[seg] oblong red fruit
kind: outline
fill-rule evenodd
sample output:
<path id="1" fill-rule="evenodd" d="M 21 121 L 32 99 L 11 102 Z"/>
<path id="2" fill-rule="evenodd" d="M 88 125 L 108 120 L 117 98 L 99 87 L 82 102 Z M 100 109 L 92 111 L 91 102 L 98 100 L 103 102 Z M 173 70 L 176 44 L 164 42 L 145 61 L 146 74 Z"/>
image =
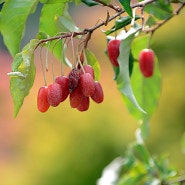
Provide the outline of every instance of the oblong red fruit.
<path id="1" fill-rule="evenodd" d="M 55 82 L 58 83 L 61 87 L 62 92 L 61 101 L 62 103 L 65 99 L 66 101 L 66 99 L 68 96 L 69 95 L 68 82 L 69 81 L 67 76 L 58 76 L 57 78 L 56 76 Z"/>
<path id="2" fill-rule="evenodd" d="M 81 90 L 81 88 L 79 84 L 76 89 L 72 92 L 71 92 L 69 96 L 70 100 L 70 104 L 72 108 L 76 108 L 81 102 L 83 98 L 84 95 L 83 94 Z"/>
<path id="3" fill-rule="evenodd" d="M 95 85 L 94 80 L 91 74 L 89 73 L 85 73 L 81 75 L 80 78 L 80 83 L 81 89 L 84 95 L 87 96 L 92 96 L 94 94 L 95 90 Z"/>
<path id="4" fill-rule="evenodd" d="M 97 80 L 95 83 L 95 91 L 93 95 L 91 97 L 96 103 L 100 103 L 103 102 L 104 98 L 104 95 L 103 90 L 101 85 Z"/>
<path id="5" fill-rule="evenodd" d="M 71 70 L 68 76 L 68 80 L 69 80 L 68 84 L 68 88 L 70 93 L 74 90 L 75 90 L 75 89 L 78 85 L 80 77 L 79 70 L 75 68 Z"/>
<path id="6" fill-rule="evenodd" d="M 140 69 L 144 77 L 151 77 L 153 75 L 154 69 L 154 56 L 155 58 L 154 52 L 150 49 L 144 49 L 140 52 L 139 59 L 139 63 Z"/>
<path id="7" fill-rule="evenodd" d="M 50 84 L 48 87 L 48 91 L 47 96 L 48 102 L 51 106 L 55 107 L 59 105 L 61 101 L 62 93 L 61 86 L 57 83 L 52 83 L 54 84 Z"/>
<path id="8" fill-rule="evenodd" d="M 40 87 L 38 92 L 37 99 L 37 107 L 40 112 L 45 112 L 49 109 L 50 105 L 48 102 L 47 97 L 47 86 L 42 86 L 44 87 Z"/>
<path id="9" fill-rule="evenodd" d="M 87 111 L 89 107 L 90 102 L 89 97 L 83 95 L 82 101 L 81 102 L 77 107 L 78 110 L 81 111 Z"/>
<path id="10" fill-rule="evenodd" d="M 119 49 L 121 41 L 122 40 L 112 39 L 114 40 L 110 40 L 108 43 L 108 55 L 111 62 L 114 66 L 119 66 L 119 64 L 117 60 L 118 57 L 120 53 Z"/>
<path id="11" fill-rule="evenodd" d="M 94 70 L 92 66 L 90 65 L 85 65 L 83 66 L 85 73 L 90 73 L 92 75 L 93 79 L 95 79 Z M 82 69 L 80 71 L 80 75 L 82 75 L 84 73 Z"/>

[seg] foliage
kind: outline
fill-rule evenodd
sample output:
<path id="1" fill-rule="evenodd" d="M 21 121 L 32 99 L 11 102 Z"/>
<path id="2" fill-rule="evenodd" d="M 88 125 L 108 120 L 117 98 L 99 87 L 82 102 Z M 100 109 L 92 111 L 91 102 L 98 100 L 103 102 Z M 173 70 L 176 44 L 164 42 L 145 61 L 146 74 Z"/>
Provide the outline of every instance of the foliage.
<path id="1" fill-rule="evenodd" d="M 90 28 L 81 29 L 76 26 L 68 11 L 69 0 L 26 0 L 8 0 L 6 1 L 0 1 L 3 4 L 0 16 L 0 31 L 3 36 L 4 42 L 10 53 L 14 58 L 12 65 L 12 72 L 8 73 L 10 77 L 10 88 L 14 103 L 14 116 L 16 117 L 20 109 L 34 82 L 36 71 L 34 63 L 34 51 L 38 48 L 46 47 L 46 66 L 42 64 L 43 70 L 47 69 L 47 54 L 49 49 L 53 55 L 61 61 L 61 65 L 65 64 L 69 67 L 74 68 L 80 64 L 87 63 L 94 67 L 95 75 L 95 80 L 99 80 L 100 76 L 100 68 L 98 60 L 92 52 L 87 47 L 92 35 L 94 31 L 102 26 L 107 26 L 109 22 L 114 21 L 114 26 L 104 32 L 106 41 L 116 38 L 121 39 L 120 52 L 118 59 L 119 67 L 113 67 L 115 74 L 115 81 L 129 111 L 136 119 L 139 123 L 139 127 L 136 133 L 137 135 L 135 143 L 130 145 L 124 158 L 117 163 L 119 167 L 116 171 L 113 170 L 116 175 L 116 179 L 112 184 L 118 185 L 131 184 L 164 184 L 177 173 L 167 165 L 165 158 L 153 158 L 148 152 L 144 143 L 149 134 L 149 121 L 157 106 L 160 94 L 161 82 L 161 78 L 158 66 L 158 59 L 155 55 L 155 67 L 153 76 L 150 78 L 143 77 L 139 69 L 139 61 L 138 63 L 139 54 L 142 49 L 151 47 L 151 39 L 156 30 L 180 12 L 185 5 L 185 2 L 180 0 L 174 1 L 179 4 L 176 10 L 171 1 L 157 0 L 144 0 L 132 5 L 130 0 L 119 0 L 119 6 L 115 6 L 108 0 L 75 0 L 76 5 L 83 3 L 89 7 L 103 5 L 115 11 L 112 16 L 108 11 L 106 20 Z M 39 31 L 33 40 L 32 40 L 20 51 L 20 46 L 28 16 L 36 11 L 38 4 L 42 4 L 41 16 L 40 17 Z M 141 8 L 141 13 L 137 15 L 135 8 Z M 72 58 L 68 57 L 67 51 L 72 52 Z M 80 59 L 83 54 L 84 60 Z M 182 144 L 184 148 L 184 138 Z M 128 15 L 124 16 L 125 11 Z M 75 44 L 77 40 L 77 47 Z"/>

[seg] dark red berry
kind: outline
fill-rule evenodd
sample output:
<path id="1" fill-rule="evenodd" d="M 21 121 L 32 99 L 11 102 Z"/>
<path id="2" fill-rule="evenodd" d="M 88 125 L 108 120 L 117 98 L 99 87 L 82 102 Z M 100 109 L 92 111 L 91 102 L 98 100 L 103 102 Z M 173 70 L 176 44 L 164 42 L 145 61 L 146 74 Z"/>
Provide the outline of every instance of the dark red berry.
<path id="1" fill-rule="evenodd" d="M 48 92 L 47 97 L 48 101 L 51 106 L 55 107 L 59 105 L 61 101 L 62 93 L 61 86 L 57 83 L 52 83 L 54 84 L 50 84 L 48 87 Z"/>
<path id="2" fill-rule="evenodd" d="M 85 73 L 90 73 L 92 75 L 93 79 L 95 78 L 94 71 L 93 67 L 90 65 L 87 65 L 83 66 Z M 80 70 L 80 74 L 83 74 L 84 73 L 82 69 Z"/>
<path id="3" fill-rule="evenodd" d="M 81 90 L 81 86 L 79 84 L 76 89 L 72 92 L 71 92 L 69 97 L 70 99 L 70 104 L 72 108 L 76 108 L 81 102 L 83 98 L 84 95 L 83 94 Z"/>
<path id="4" fill-rule="evenodd" d="M 120 53 L 119 49 L 121 41 L 122 40 L 112 39 L 114 40 L 110 40 L 108 43 L 108 55 L 111 62 L 114 66 L 119 66 L 119 64 L 117 60 L 118 57 Z"/>
<path id="5" fill-rule="evenodd" d="M 141 51 L 140 54 L 139 59 L 139 63 L 140 69 L 144 77 L 151 77 L 153 75 L 154 67 L 154 56 L 155 58 L 154 52 L 150 49 L 145 49 Z"/>
<path id="6" fill-rule="evenodd" d="M 91 97 L 96 103 L 100 103 L 103 102 L 104 98 L 103 90 L 101 84 L 100 83 L 96 81 L 95 84 L 95 91 L 93 95 Z"/>
<path id="7" fill-rule="evenodd" d="M 94 94 L 95 90 L 95 85 L 94 80 L 91 74 L 89 73 L 85 73 L 81 75 L 80 78 L 80 83 L 81 89 L 84 95 L 87 96 L 92 96 Z"/>
<path id="8" fill-rule="evenodd" d="M 55 80 L 55 82 L 59 84 L 61 87 L 62 93 L 61 102 L 62 102 L 67 98 L 69 94 L 68 83 L 68 77 L 66 76 L 58 76 Z"/>
<path id="9" fill-rule="evenodd" d="M 37 103 L 37 107 L 40 112 L 46 112 L 49 108 L 50 106 L 47 99 L 47 88 L 45 85 L 44 87 L 40 87 L 39 92 L 38 90 Z"/>
<path id="10" fill-rule="evenodd" d="M 80 111 L 84 111 L 88 110 L 90 102 L 89 99 L 89 97 L 83 95 L 82 101 L 81 102 L 78 106 L 77 109 Z"/>
<path id="11" fill-rule="evenodd" d="M 75 89 L 78 85 L 80 77 L 79 70 L 75 68 L 73 69 L 72 69 L 68 76 L 69 81 L 68 83 L 68 87 L 70 94 L 74 89 L 75 91 Z"/>

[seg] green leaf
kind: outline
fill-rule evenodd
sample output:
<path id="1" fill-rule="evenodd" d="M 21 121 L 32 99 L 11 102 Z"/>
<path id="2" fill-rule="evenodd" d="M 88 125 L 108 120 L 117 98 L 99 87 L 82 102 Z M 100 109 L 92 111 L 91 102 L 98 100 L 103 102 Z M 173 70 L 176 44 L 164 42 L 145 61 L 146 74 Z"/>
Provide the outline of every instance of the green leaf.
<path id="1" fill-rule="evenodd" d="M 122 17 L 121 17 L 115 21 L 115 25 L 109 30 L 106 31 L 105 34 L 108 35 L 122 28 L 123 28 L 131 23 L 132 19 L 130 16 L 124 16 Z M 136 15 L 135 20 L 138 20 L 140 17 L 141 16 Z"/>
<path id="2" fill-rule="evenodd" d="M 68 6 L 66 5 L 62 16 L 56 16 L 56 22 L 58 30 L 60 30 L 62 32 L 77 32 L 81 30 L 75 25 L 75 24 L 73 20 L 68 12 Z"/>
<path id="3" fill-rule="evenodd" d="M 62 16 L 63 14 L 66 3 L 64 2 L 65 3 L 51 4 L 45 4 L 42 9 L 41 13 L 40 22 L 39 32 L 43 32 L 50 36 L 54 36 L 60 31 L 62 31 L 57 28 L 56 22 L 57 24 L 57 16 Z M 49 49 L 52 50 L 54 55 L 59 59 L 61 59 L 61 42 L 56 44 L 56 42 L 51 42 L 50 47 Z"/>
<path id="4" fill-rule="evenodd" d="M 148 114 L 143 114 L 142 112 L 137 110 L 127 99 L 125 101 L 130 113 L 138 120 L 139 120 L 139 124 L 142 132 L 142 136 L 145 140 L 148 137 L 149 133 L 149 121 L 152 115 L 156 109 L 160 95 L 161 89 L 161 78 L 158 65 L 158 60 L 156 56 L 155 59 L 155 64 L 154 73 L 152 77 L 148 78 L 143 77 L 143 76 L 140 71 L 139 64 L 138 62 L 134 62 L 134 66 L 132 75 L 131 80 L 132 89 L 139 104 L 147 113 Z M 146 35 L 135 38 L 132 44 L 132 49 L 133 59 L 138 60 L 141 50 L 147 48 L 149 39 L 149 35 Z"/>
<path id="5" fill-rule="evenodd" d="M 119 1 L 123 7 L 130 17 L 133 17 L 132 11 L 132 7 L 131 9 L 130 4 L 131 0 L 119 0 Z"/>
<path id="6" fill-rule="evenodd" d="M 146 22 L 146 26 L 147 25 L 150 27 L 156 24 L 156 22 L 155 18 L 151 15 L 150 15 L 147 20 Z"/>
<path id="7" fill-rule="evenodd" d="M 133 106 L 128 102 L 127 103 L 127 104 L 132 115 L 138 119 L 141 119 L 147 122 L 155 110 L 158 104 L 158 100 L 160 95 L 161 89 L 161 78 L 158 65 L 158 60 L 156 56 L 155 59 L 155 64 L 154 73 L 152 77 L 148 78 L 143 77 L 143 76 L 140 71 L 139 64 L 135 62 L 131 80 L 132 87 L 136 97 L 139 103 L 147 113 L 147 115 L 139 111 Z M 139 58 L 139 53 L 140 55 L 141 50 L 147 48 L 149 37 L 148 35 L 147 35 L 136 38 L 133 42 L 132 45 L 132 53 L 134 58 L 137 59 Z"/>
<path id="8" fill-rule="evenodd" d="M 39 32 L 36 36 L 37 39 L 42 40 L 40 39 L 45 39 L 49 38 L 49 34 L 48 36 L 47 34 L 43 32 Z"/>
<path id="9" fill-rule="evenodd" d="M 35 74 L 34 55 L 34 50 L 39 41 L 40 40 L 35 39 L 33 40 L 31 40 L 29 44 L 25 47 L 23 49 L 21 53 L 16 54 L 12 66 L 12 72 L 8 73 L 8 74 L 10 77 L 10 86 L 11 94 L 13 98 L 14 104 L 14 116 L 16 117 L 23 103 L 24 99 L 29 93 L 31 87 L 32 87 L 35 78 Z"/>
<path id="10" fill-rule="evenodd" d="M 166 19 L 172 16 L 173 16 L 173 9 L 171 5 L 168 1 L 161 0 L 157 0 L 159 1 L 156 1 L 145 6 L 144 10 L 148 13 L 151 14 L 157 18 L 157 19 L 162 20 Z"/>
<path id="11" fill-rule="evenodd" d="M 7 1 L 8 0 L 0 0 L 0 4 L 1 4 Z"/>
<path id="12" fill-rule="evenodd" d="M 40 0 L 41 3 L 48 4 L 57 4 L 61 3 L 70 2 L 70 0 Z"/>
<path id="13" fill-rule="evenodd" d="M 25 27 L 25 25 L 28 15 L 34 11 L 36 6 L 38 2 L 38 0 L 8 0 L 3 6 L 0 16 L 0 29 L 3 36 L 4 42 L 12 56 L 19 52 L 20 48 L 21 39 L 22 39 Z"/>
<path id="14" fill-rule="evenodd" d="M 93 6 L 95 6 L 99 4 L 99 3 L 96 2 L 92 0 L 82 0 L 83 3 L 90 7 Z"/>
<path id="15" fill-rule="evenodd" d="M 86 58 L 89 65 L 91 65 L 93 67 L 95 75 L 95 80 L 97 80 L 97 82 L 100 78 L 100 66 L 98 61 L 96 57 L 89 49 L 85 49 Z"/>
<path id="16" fill-rule="evenodd" d="M 136 155 L 139 160 L 140 158 L 140 161 L 143 161 L 141 162 L 147 165 L 151 165 L 151 160 L 152 160 L 148 151 L 145 145 L 144 144 L 136 143 L 134 146 L 135 155 Z"/>
<path id="17" fill-rule="evenodd" d="M 134 28 L 131 28 L 127 34 L 124 40 L 123 39 L 120 45 L 120 54 L 118 58 L 119 68 L 120 66 L 120 71 L 118 76 L 116 80 L 118 89 L 122 94 L 124 99 L 128 99 L 137 109 L 143 113 L 145 113 L 145 111 L 141 108 L 136 99 L 131 86 L 129 74 L 129 60 L 131 44 L 133 40 L 135 35 L 139 28 L 138 27 Z"/>

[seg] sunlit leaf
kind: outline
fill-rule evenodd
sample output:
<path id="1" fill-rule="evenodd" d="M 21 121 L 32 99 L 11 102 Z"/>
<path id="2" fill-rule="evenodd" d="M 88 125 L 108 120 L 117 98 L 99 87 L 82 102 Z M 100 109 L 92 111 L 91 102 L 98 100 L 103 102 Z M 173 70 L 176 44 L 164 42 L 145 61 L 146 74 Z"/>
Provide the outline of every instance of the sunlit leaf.
<path id="1" fill-rule="evenodd" d="M 136 108 L 143 113 L 145 113 L 145 111 L 141 108 L 136 99 L 130 82 L 129 69 L 129 59 L 131 47 L 131 44 L 137 31 L 138 31 L 138 27 L 134 28 L 131 28 L 130 31 L 127 32 L 125 39 L 122 40 L 120 46 L 120 54 L 118 58 L 119 67 L 120 71 L 118 76 L 116 80 L 117 86 L 123 97 L 129 100 L 134 106 Z"/>
<path id="2" fill-rule="evenodd" d="M 140 125 L 142 132 L 143 138 L 146 139 L 149 133 L 149 121 L 152 115 L 156 109 L 160 95 L 161 87 L 161 78 L 159 70 L 157 57 L 155 57 L 155 64 L 154 73 L 152 77 L 148 78 L 143 77 L 143 75 L 141 74 L 138 62 L 134 62 L 134 66 L 132 75 L 131 80 L 132 89 L 139 104 L 147 113 L 148 114 L 143 114 L 142 112 L 137 110 L 128 100 L 125 100 L 128 108 L 131 114 L 138 120 L 140 120 Z M 134 40 L 132 44 L 132 53 L 135 60 L 138 60 L 140 52 L 142 49 L 147 48 L 148 43 L 149 39 L 149 35 L 144 35 L 146 36 L 142 36 L 135 39 Z"/>
<path id="3" fill-rule="evenodd" d="M 143 77 L 143 76 L 140 71 L 138 62 L 135 62 L 131 80 L 132 87 L 136 97 L 140 105 L 146 110 L 147 114 L 148 115 L 144 115 L 139 111 L 134 108 L 135 107 L 130 108 L 131 113 L 138 119 L 142 119 L 142 118 L 147 116 L 149 119 L 155 110 L 158 104 L 158 100 L 160 95 L 161 87 L 161 78 L 159 70 L 157 57 L 155 57 L 155 64 L 154 73 L 152 77 L 148 78 Z M 149 36 L 145 35 L 137 38 L 133 41 L 132 46 L 132 53 L 134 58 L 137 59 L 139 58 L 139 53 L 140 55 L 141 50 L 147 48 Z"/>
<path id="4" fill-rule="evenodd" d="M 131 0 L 119 0 L 119 1 L 122 5 L 123 7 L 130 17 L 133 17 L 132 12 L 132 7 L 131 9 L 130 4 Z"/>
<path id="5" fill-rule="evenodd" d="M 29 93 L 31 87 L 32 87 L 35 78 L 35 74 L 34 55 L 34 50 L 36 45 L 38 44 L 39 40 L 35 39 L 36 40 L 31 40 L 29 44 L 25 47 L 23 49 L 21 53 L 16 54 L 12 66 L 12 72 L 9 73 L 10 79 L 10 86 L 11 94 L 13 98 L 14 104 L 14 116 L 16 117 L 23 103 L 24 99 Z"/>
<path id="6" fill-rule="evenodd" d="M 75 24 L 68 12 L 68 6 L 66 5 L 62 16 L 57 16 L 56 14 L 56 24 L 59 30 L 65 32 L 65 31 L 68 32 L 76 32 L 80 31 L 78 27 Z"/>
<path id="7" fill-rule="evenodd" d="M 105 34 L 108 35 L 122 28 L 123 28 L 131 23 L 132 19 L 130 16 L 124 16 L 122 17 L 121 17 L 115 21 L 115 25 L 109 30 L 106 31 Z M 137 20 L 141 17 L 137 15 L 136 15 L 135 18 L 135 20 Z"/>
<path id="8" fill-rule="evenodd" d="M 65 3 L 51 4 L 44 4 L 44 5 L 41 12 L 40 23 L 39 32 L 43 32 L 50 36 L 55 36 L 60 30 L 56 27 L 57 16 L 62 16 L 66 3 L 64 2 Z M 54 55 L 59 59 L 61 59 L 61 42 L 58 42 L 56 45 L 56 42 L 52 42 L 49 49 L 52 50 Z"/>
<path id="9" fill-rule="evenodd" d="M 95 55 L 88 49 L 85 50 L 86 56 L 86 57 L 88 64 L 92 66 L 94 70 L 95 76 L 95 80 L 97 80 L 98 81 L 100 77 L 100 66 L 98 61 Z"/>
<path id="10" fill-rule="evenodd" d="M 148 13 L 151 14 L 157 18 L 157 19 L 162 20 L 166 19 L 172 16 L 173 16 L 173 9 L 170 3 L 167 3 L 167 1 L 159 0 L 157 1 L 156 1 L 145 6 L 144 10 Z"/>
<path id="11" fill-rule="evenodd" d="M 0 29 L 3 36 L 4 42 L 12 56 L 19 52 L 20 48 L 21 39 L 22 39 L 24 33 L 25 25 L 27 18 L 30 13 L 33 13 L 38 2 L 38 0 L 8 0 L 3 6 L 0 16 Z"/>

